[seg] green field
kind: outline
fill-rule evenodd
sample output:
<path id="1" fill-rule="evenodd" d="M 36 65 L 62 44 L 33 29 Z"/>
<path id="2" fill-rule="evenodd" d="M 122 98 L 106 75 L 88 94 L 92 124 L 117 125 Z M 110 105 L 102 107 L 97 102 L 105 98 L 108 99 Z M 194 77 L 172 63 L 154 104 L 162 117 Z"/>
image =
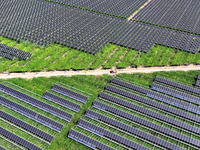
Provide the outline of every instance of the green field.
<path id="1" fill-rule="evenodd" d="M 13 61 L 0 57 L 0 72 L 12 72 L 41 71 L 64 70 L 83 70 L 96 69 L 101 67 L 104 68 L 110 68 L 114 67 L 121 68 L 131 67 L 146 66 L 162 66 L 175 65 L 200 64 L 200 53 L 194 54 L 170 48 L 164 46 L 156 45 L 151 49 L 149 53 L 140 53 L 137 51 L 123 47 L 118 46 L 110 43 L 103 48 L 100 52 L 95 55 L 90 54 L 71 48 L 57 44 L 53 43 L 45 47 L 42 47 L 38 45 L 34 45 L 33 43 L 26 42 L 22 42 L 18 44 L 16 41 L 6 38 L 0 36 L 0 42 L 19 49 L 25 51 L 30 52 L 34 55 L 26 61 L 15 58 Z"/>
<path id="2" fill-rule="evenodd" d="M 52 143 L 48 148 L 50 150 L 65 150 L 63 149 L 72 150 L 80 150 L 89 149 L 89 148 L 72 140 L 67 137 L 70 130 L 70 129 L 76 125 L 79 119 L 92 104 L 92 103 L 104 89 L 114 76 L 105 75 L 101 76 L 84 76 L 62 77 L 56 77 L 46 78 L 40 77 L 42 78 L 24 79 L 19 78 L 15 79 L 10 79 L 6 80 L 17 85 L 22 87 L 35 93 L 42 96 L 45 92 L 47 90 L 51 89 L 52 85 L 57 82 L 61 82 L 65 84 L 69 85 L 84 91 L 93 95 L 92 96 L 86 105 L 83 105 L 82 109 L 77 113 L 71 122 L 67 124 L 67 125 L 63 130 Z M 148 74 L 139 74 L 141 73 L 133 74 L 119 74 L 118 76 L 123 78 L 145 86 L 151 86 L 152 83 L 156 76 L 157 75 L 168 77 L 177 81 L 180 81 L 191 85 L 195 84 L 198 74 L 200 74 L 200 71 L 196 71 L 182 72 L 179 71 L 175 72 L 159 72 Z M 7 113 L 9 110 L 1 107 L 1 109 L 4 109 Z M 0 80 L 0 82 L 5 81 L 5 80 Z M 12 114 L 12 111 L 9 112 Z M 54 134 L 53 132 L 52 135 Z"/>

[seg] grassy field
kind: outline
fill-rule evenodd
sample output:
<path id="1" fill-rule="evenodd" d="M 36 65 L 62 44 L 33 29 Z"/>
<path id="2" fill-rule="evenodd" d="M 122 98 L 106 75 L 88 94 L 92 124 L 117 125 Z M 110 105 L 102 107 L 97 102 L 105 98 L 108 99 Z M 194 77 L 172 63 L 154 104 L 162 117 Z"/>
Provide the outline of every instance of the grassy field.
<path id="1" fill-rule="evenodd" d="M 89 100 L 87 104 L 83 106 L 79 113 L 76 114 L 74 118 L 63 130 L 52 143 L 48 148 L 48 150 L 65 150 L 63 149 L 72 150 L 82 150 L 89 149 L 89 148 L 72 140 L 67 137 L 70 130 L 70 129 L 76 125 L 78 120 L 85 112 L 91 105 L 92 103 L 97 97 L 104 89 L 113 77 L 114 76 L 103 75 L 105 76 L 84 76 L 62 77 L 41 78 L 25 79 L 12 79 L 6 80 L 17 85 L 18 85 L 35 93 L 42 96 L 45 92 L 45 91 L 50 89 L 54 83 L 59 82 L 61 82 L 92 94 L 92 96 Z M 150 86 L 157 75 L 161 75 L 175 80 L 178 81 L 184 82 L 191 85 L 195 84 L 198 74 L 200 74 L 200 71 L 181 72 L 177 71 L 179 72 L 160 72 L 148 74 L 119 74 L 118 76 L 123 78 L 134 82 L 140 84 L 147 86 Z M 5 81 L 5 80 L 0 80 L 0 82 Z"/>
<path id="2" fill-rule="evenodd" d="M 38 71 L 66 70 L 74 69 L 72 70 L 94 69 L 102 67 L 103 68 L 110 68 L 115 67 L 120 68 L 144 66 L 156 66 L 179 65 L 196 64 L 200 64 L 200 53 L 194 54 L 170 48 L 164 46 L 156 45 L 147 54 L 142 52 L 140 53 L 137 51 L 123 47 L 118 46 L 110 43 L 105 47 L 96 55 L 89 54 L 81 51 L 64 46 L 53 43 L 43 48 L 37 45 L 27 42 L 22 42 L 18 44 L 16 41 L 6 38 L 0 36 L 0 42 L 19 49 L 25 51 L 30 52 L 34 55 L 26 61 L 15 58 L 13 61 L 0 57 L 0 72 L 15 72 Z"/>

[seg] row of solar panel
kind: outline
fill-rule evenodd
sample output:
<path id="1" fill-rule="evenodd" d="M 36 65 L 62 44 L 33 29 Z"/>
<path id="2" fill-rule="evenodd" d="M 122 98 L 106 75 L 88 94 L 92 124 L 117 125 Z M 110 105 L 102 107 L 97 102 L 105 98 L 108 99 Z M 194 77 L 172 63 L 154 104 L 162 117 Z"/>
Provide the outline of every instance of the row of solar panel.
<path id="1" fill-rule="evenodd" d="M 144 88 L 139 87 L 135 85 L 130 84 L 116 79 L 115 78 L 111 81 L 114 83 L 127 88 L 134 90 L 138 92 L 140 92 L 144 94 L 151 95 L 156 95 L 153 97 L 156 97 L 158 99 L 168 103 L 169 104 L 174 105 L 183 109 L 188 110 L 195 113 L 200 113 L 199 109 L 200 110 L 198 106 L 195 106 L 185 102 L 180 101 L 176 99 L 169 97 L 156 93 L 153 92 Z M 199 98 L 182 92 L 171 89 L 158 85 L 154 83 L 152 85 L 152 89 L 162 92 L 166 94 L 168 94 L 175 97 L 186 100 L 190 102 L 192 102 L 199 105 L 200 104 L 200 100 Z"/>
<path id="2" fill-rule="evenodd" d="M 196 33 L 200 33 L 200 25 L 199 27 L 200 21 L 199 17 L 200 13 L 199 11 L 200 3 L 200 2 L 195 0 L 189 0 L 191 1 L 185 0 L 173 0 L 175 1 L 168 0 L 162 1 L 164 0 L 152 0 L 152 1 L 136 14 L 133 18 L 134 19 L 165 26 L 184 30 Z"/>
<path id="3" fill-rule="evenodd" d="M 184 142 L 191 144 L 197 147 L 200 147 L 200 145 L 199 141 L 179 133 L 164 127 L 157 125 L 156 124 L 136 116 L 120 110 L 120 109 L 115 108 L 111 106 L 105 104 L 97 101 L 95 101 L 94 104 L 95 107 L 96 105 L 96 108 L 104 110 L 112 113 L 117 115 L 118 116 L 122 116 L 120 117 L 125 118 L 141 125 L 154 130 L 155 131 L 160 132 L 171 137 L 173 137 Z M 183 128 L 190 127 L 191 127 L 199 134 L 200 134 L 200 130 L 198 128 L 190 126 L 186 124 L 185 125 L 187 126 Z M 162 146 L 164 146 L 163 144 Z"/>
<path id="4" fill-rule="evenodd" d="M 122 86 L 135 91 L 145 94 L 147 94 L 147 93 L 149 90 L 138 86 L 136 85 L 131 84 L 120 80 L 119 79 L 113 78 L 111 82 L 118 85 Z"/>
<path id="5" fill-rule="evenodd" d="M 93 139 L 88 137 L 88 136 L 82 134 L 72 129 L 69 133 L 69 137 L 89 147 L 93 149 L 109 150 L 114 150 L 114 149 L 97 141 Z"/>
<path id="6" fill-rule="evenodd" d="M 188 124 L 182 122 L 172 118 L 166 116 L 150 110 L 137 105 L 131 103 L 126 101 L 112 96 L 108 94 L 106 94 L 102 92 L 100 95 L 101 98 L 108 100 L 121 106 L 123 106 L 130 109 L 152 117 L 156 119 L 161 120 L 161 121 L 169 123 L 171 125 L 173 125 L 182 129 L 184 129 L 188 131 L 196 134 L 200 134 L 200 129 L 198 129 L 198 128 Z"/>
<path id="7" fill-rule="evenodd" d="M 36 112 L 33 111 L 18 104 L 9 100 L 10 99 L 5 98 L 1 96 L 0 95 L 0 100 L 1 104 L 25 116 L 32 119 L 33 120 L 38 122 L 58 132 L 60 132 L 62 130 L 63 126 L 62 124 L 58 123 L 53 120 L 41 115 Z"/>
<path id="8" fill-rule="evenodd" d="M 34 150 L 42 150 L 42 149 L 31 143 L 25 140 L 10 132 L 1 127 L 0 128 L 0 134 L 9 139 L 17 143 L 22 146 L 26 147 L 27 149 Z"/>
<path id="9" fill-rule="evenodd" d="M 47 133 L 43 131 L 38 129 L 39 128 L 34 127 L 31 125 L 27 123 L 16 118 L 15 117 L 8 114 L 2 111 L 0 111 L 0 117 L 6 119 L 4 120 L 8 120 L 8 121 L 13 123 L 18 126 L 20 126 L 20 127 L 25 129 L 30 132 L 38 136 L 39 136 L 44 139 L 50 142 L 53 140 L 53 136 L 48 134 Z"/>
<path id="10" fill-rule="evenodd" d="M 114 83 L 121 86 L 134 90 L 134 91 L 141 92 L 142 94 L 146 93 L 146 96 L 162 101 L 166 103 L 183 109 L 188 110 L 195 113 L 200 114 L 200 112 L 198 106 L 192 105 L 188 103 L 179 101 L 180 100 L 176 99 L 163 95 L 147 89 L 140 87 L 137 86 L 126 82 L 124 82 L 120 80 L 113 78 L 112 83 Z M 189 100 L 187 101 L 191 102 L 195 103 L 199 105 L 199 98 L 192 95 L 187 94 L 179 91 L 176 91 L 172 89 L 169 90 L 173 93 L 169 93 L 173 95 L 173 96 L 176 95 L 178 93 L 183 96 L 184 96 L 184 100 Z M 194 118 L 196 117 L 192 116 L 188 115 L 193 118 L 193 122 L 195 120 Z M 152 88 L 153 86 L 156 83 L 153 83 Z M 182 106 L 180 105 L 181 103 L 182 105 Z M 158 86 L 160 86 L 159 84 Z M 180 99 L 180 96 L 179 97 Z"/>
<path id="11" fill-rule="evenodd" d="M 14 56 L 12 56 L 6 53 L 4 53 L 0 51 L 0 56 L 4 57 L 5 58 L 9 58 L 7 59 L 13 60 L 14 58 Z"/>
<path id="12" fill-rule="evenodd" d="M 113 15 L 115 15 L 123 17 L 127 17 L 127 18 L 142 6 L 147 0 L 107 0 L 100 2 L 97 0 L 54 0 L 52 1 L 57 2 L 74 6 L 80 7 L 97 11 L 110 14 Z"/>
<path id="13" fill-rule="evenodd" d="M 132 141 L 118 135 L 109 131 L 98 126 L 88 122 L 82 119 L 80 119 L 78 123 L 79 123 L 78 126 L 85 129 L 90 131 L 91 132 L 103 137 L 107 137 L 111 139 L 128 147 L 128 148 L 137 149 L 143 150 L 147 150 L 148 149 Z"/>
<path id="14" fill-rule="evenodd" d="M 0 90 L 5 93 L 6 93 L 23 101 L 41 109 L 62 119 L 69 121 L 71 121 L 71 120 L 73 116 L 70 114 L 61 110 L 50 105 L 36 99 L 30 96 L 16 90 L 5 85 L 0 83 Z"/>
<path id="15" fill-rule="evenodd" d="M 200 123 L 200 121 L 199 117 L 196 116 L 189 113 L 184 112 L 180 110 L 176 109 L 166 105 L 153 101 L 144 97 L 139 96 L 135 94 L 128 92 L 125 91 L 111 86 L 109 84 L 105 89 L 110 91 L 121 95 L 138 101 L 149 105 L 165 111 L 179 116 L 195 122 Z M 148 97 L 152 97 L 151 95 L 147 94 Z M 153 93 L 160 94 L 158 93 L 151 91 Z M 159 98 L 157 97 L 156 97 L 157 99 Z"/>
<path id="16" fill-rule="evenodd" d="M 146 94 L 146 95 L 151 97 L 152 98 L 156 98 L 154 99 L 160 100 L 171 105 L 173 105 L 182 109 L 188 110 L 194 113 L 200 114 L 200 108 L 197 106 L 184 102 L 181 101 L 177 99 L 156 93 L 152 91 L 148 90 L 144 88 L 139 87 L 135 85 L 130 84 L 116 79 L 115 78 L 111 81 L 114 83 L 122 86 L 136 91 L 139 92 Z M 190 102 L 194 103 L 198 105 L 200 104 L 200 100 L 199 98 L 182 92 L 168 88 L 165 87 L 154 83 L 152 85 L 152 89 L 156 90 L 163 93 L 168 94 L 175 97 L 186 100 L 189 102 Z"/>
<path id="17" fill-rule="evenodd" d="M 45 92 L 44 97 L 45 98 L 56 103 L 72 110 L 78 112 L 80 110 L 81 106 L 72 102 L 71 102 L 68 100 L 58 96 L 49 92 Z"/>
<path id="18" fill-rule="evenodd" d="M 155 81 L 160 82 L 167 85 L 177 88 L 190 92 L 194 94 L 200 95 L 200 89 L 194 88 L 195 87 L 191 87 L 187 85 L 186 85 L 176 82 L 163 78 L 162 78 L 158 76 L 157 75 Z"/>
<path id="19" fill-rule="evenodd" d="M 13 60 L 14 58 L 14 57 L 26 60 L 32 56 L 32 54 L 18 49 L 8 46 L 4 44 L 0 43 L 0 55 L 6 58 Z"/>
<path id="20" fill-rule="evenodd" d="M 157 84 L 154 82 L 152 85 L 152 89 L 153 89 L 162 93 L 164 93 L 177 98 L 190 102 L 197 105 L 200 105 L 200 98 L 186 93 L 173 89 L 172 89 L 168 87 L 167 87 Z"/>
<path id="21" fill-rule="evenodd" d="M 22 106 L 17 104 L 18 103 L 13 102 L 8 99 L 4 97 L 0 96 L 0 100 L 1 104 L 8 108 L 12 109 L 17 112 L 38 122 L 46 126 L 59 132 L 62 130 L 63 126 L 63 125 L 60 124 L 35 112 Z M 33 126 L 14 117 L 2 111 L 0 111 L 0 117 L 34 134 L 50 142 L 52 141 L 54 137 L 43 131 L 34 127 Z M 1 83 L 0 84 L 0 90 L 5 93 L 22 100 L 26 102 L 27 102 L 27 98 L 31 105 L 38 106 L 42 103 L 43 105 L 46 104 L 34 98 L 27 95 L 12 88 Z M 48 97 L 49 101 L 50 100 L 61 105 L 66 106 L 74 111 L 79 111 L 80 107 L 80 105 L 78 105 L 68 100 L 53 94 L 49 92 L 47 92 L 43 95 Z M 71 91 L 71 93 L 72 93 L 77 96 L 79 94 L 77 93 L 72 91 L 62 87 L 65 90 Z M 34 102 L 31 101 L 35 100 L 34 101 Z"/>
<path id="22" fill-rule="evenodd" d="M 152 98 L 163 102 L 176 107 L 179 108 L 192 112 L 198 114 L 200 114 L 200 110 L 198 106 L 193 105 L 186 102 L 183 102 L 174 98 L 158 93 L 153 91 L 149 91 L 147 94 L 147 96 Z"/>
<path id="23" fill-rule="evenodd" d="M 136 135 L 144 139 L 154 143 L 158 145 L 160 145 L 168 149 L 174 149 L 180 150 L 184 149 L 178 146 L 163 140 L 153 136 L 149 134 L 132 127 L 125 124 L 119 121 L 117 121 L 115 120 L 98 113 L 91 110 L 87 110 L 86 115 L 88 117 L 92 119 L 101 121 L 106 123 L 110 125 L 118 128 L 134 135 Z"/>
<path id="24" fill-rule="evenodd" d="M 192 95 L 172 89 L 169 88 L 161 85 L 157 84 L 154 82 L 152 85 L 152 89 L 154 89 L 156 91 L 170 95 L 193 103 L 199 105 L 200 103 L 199 98 Z M 172 101 L 170 98 L 170 101 L 175 102 L 175 106 L 176 104 L 181 105 L 183 105 L 179 107 L 185 107 L 183 108 L 187 110 L 187 106 L 188 108 L 188 110 L 191 111 L 190 109 L 192 108 L 193 109 L 192 112 L 196 112 L 197 110 L 197 113 L 200 113 L 199 111 L 199 107 L 195 105 L 194 105 L 184 102 L 173 99 Z"/>
<path id="25" fill-rule="evenodd" d="M 88 97 L 73 91 L 69 89 L 67 89 L 62 86 L 55 84 L 54 84 L 52 88 L 52 90 L 64 95 L 65 95 L 81 102 L 86 103 L 88 99 Z"/>
<path id="26" fill-rule="evenodd" d="M 1 16 L 5 16 L 0 18 L 1 22 L 0 26 L 3 30 L 0 31 L 0 35 L 22 41 L 20 40 L 25 40 L 46 46 L 48 43 L 55 42 L 87 52 L 95 54 L 103 48 L 107 44 L 110 42 L 138 50 L 148 52 L 155 43 L 165 45 L 192 52 L 198 52 L 200 45 L 200 37 L 197 35 L 177 31 L 170 29 L 155 26 L 133 21 L 127 21 L 124 19 L 96 13 L 90 11 L 84 10 L 40 0 L 41 1 L 36 0 L 28 1 L 23 0 L 17 2 L 9 0 L 9 5 L 7 4 L 8 0 L 3 0 L 1 10 Z M 21 7 L 20 12 L 16 14 L 14 8 Z M 7 12 L 5 8 L 11 7 L 11 11 Z M 26 3 L 26 5 L 21 6 L 21 3 Z M 17 19 L 12 18 L 15 15 Z M 30 18 L 26 16 L 32 16 Z"/>

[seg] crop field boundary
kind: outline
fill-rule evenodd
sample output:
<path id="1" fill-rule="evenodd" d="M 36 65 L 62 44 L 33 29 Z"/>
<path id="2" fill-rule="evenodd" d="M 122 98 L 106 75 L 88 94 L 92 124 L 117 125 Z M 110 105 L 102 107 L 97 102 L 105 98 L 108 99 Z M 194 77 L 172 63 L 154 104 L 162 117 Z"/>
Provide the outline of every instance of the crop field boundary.
<path id="1" fill-rule="evenodd" d="M 192 65 L 176 66 L 172 66 L 154 67 L 146 67 L 130 68 L 130 67 L 123 69 L 119 69 L 116 74 L 112 74 L 110 73 L 110 69 L 102 69 L 90 70 L 72 71 L 74 70 L 66 71 L 56 71 L 38 72 L 33 72 L 15 73 L 1 73 L 0 75 L 0 79 L 20 78 L 27 78 L 44 77 L 61 76 L 65 76 L 84 75 L 102 75 L 106 74 L 113 75 L 124 73 L 129 73 L 127 74 L 136 73 L 150 73 L 164 71 L 185 71 L 200 70 L 200 65 L 196 65 L 190 64 Z"/>

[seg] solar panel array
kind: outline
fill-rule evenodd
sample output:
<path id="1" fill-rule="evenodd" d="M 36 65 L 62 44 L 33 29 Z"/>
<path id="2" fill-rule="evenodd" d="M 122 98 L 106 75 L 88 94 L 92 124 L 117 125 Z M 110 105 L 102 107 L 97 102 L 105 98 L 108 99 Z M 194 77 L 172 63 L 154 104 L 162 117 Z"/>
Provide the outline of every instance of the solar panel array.
<path id="1" fill-rule="evenodd" d="M 21 100 L 34 106 L 40 108 L 38 109 L 43 109 L 45 111 L 49 112 L 49 113 L 58 117 L 65 120 L 70 122 L 73 116 L 70 114 L 54 107 L 39 100 L 28 95 L 18 91 L 5 85 L 0 83 L 0 89 L 1 91 L 13 96 Z"/>
<path id="2" fill-rule="evenodd" d="M 44 98 L 36 94 L 22 88 L 11 83 L 7 82 L 2 82 L 0 85 L 0 103 L 3 107 L 0 111 L 0 117 L 1 121 L 5 122 L 12 127 L 17 127 L 17 129 L 28 134 L 33 138 L 35 138 L 33 142 L 30 138 L 24 140 L 29 142 L 33 144 L 35 142 L 39 149 L 41 148 L 45 148 L 50 145 L 56 135 L 61 132 L 65 124 L 70 121 L 73 117 L 81 108 L 83 104 L 79 101 L 83 99 L 88 100 L 91 94 L 87 93 L 61 83 L 57 83 L 54 89 L 57 90 L 56 86 L 61 88 L 62 92 L 69 96 L 63 96 L 63 95 L 53 91 L 54 90 L 49 90 L 44 94 Z M 14 141 L 11 136 L 11 141 L 13 141 L 18 144 L 29 149 L 34 150 L 34 147 L 25 147 L 28 145 L 25 143 L 19 143 L 15 137 Z M 13 112 L 19 114 L 22 118 L 15 114 L 14 116 Z M 4 138 L 9 139 L 10 137 L 6 137 Z M 69 89 L 65 88 L 69 87 Z M 21 135 L 20 133 L 19 139 Z"/>
<path id="3" fill-rule="evenodd" d="M 117 77 L 112 79 L 111 84 L 106 87 L 105 91 L 101 93 L 99 97 L 94 101 L 93 106 L 87 111 L 85 116 L 80 119 L 78 125 L 74 128 L 81 133 L 85 131 L 85 130 L 91 133 L 90 137 L 94 134 L 98 136 L 115 142 L 129 149 L 148 149 L 143 142 L 142 146 L 134 141 L 134 139 L 129 140 L 127 135 L 136 137 L 148 143 L 152 143 L 159 148 L 164 149 L 185 149 L 184 144 L 194 149 L 200 149 L 200 143 L 199 138 L 200 133 L 200 129 L 198 125 L 200 122 L 200 118 L 198 114 L 199 106 L 198 102 L 199 96 L 186 92 L 171 88 L 171 94 L 166 93 L 167 89 L 159 90 L 160 93 L 153 91 L 155 84 L 154 82 L 151 88 L 142 86 Z M 164 102 L 163 98 L 169 103 Z M 164 90 L 165 94 L 161 94 Z M 191 108 L 191 112 L 188 108 Z M 141 129 L 145 128 L 145 130 Z"/>
<path id="4" fill-rule="evenodd" d="M 164 127 L 160 127 L 160 126 L 155 124 L 151 122 L 136 116 L 130 114 L 115 108 L 99 102 L 97 101 L 94 102 L 94 106 L 98 107 L 98 109 L 102 109 L 110 112 L 120 116 L 124 118 L 128 119 L 141 125 L 143 125 L 154 130 L 165 134 L 172 137 L 176 137 L 175 138 L 184 142 L 186 142 L 195 146 L 200 147 L 200 145 L 198 142 L 198 140 L 192 139 L 191 138 L 178 133 L 174 131 L 168 130 L 168 129 Z M 163 140 L 153 140 L 152 141 L 153 137 L 149 137 L 150 138 L 146 140 L 152 140 L 151 142 L 161 145 L 163 147 L 170 149 L 179 149 L 179 147 L 177 147 L 173 144 L 167 142 L 163 142 Z M 144 138 L 148 137 L 148 135 L 141 132 L 141 133 L 137 135 L 144 135 L 140 137 L 142 138 Z M 161 115 L 160 117 L 159 114 L 154 115 L 159 117 L 160 118 L 163 116 Z M 200 133 L 198 129 L 197 127 L 196 130 Z M 136 131 L 135 131 L 136 133 L 138 132 Z M 170 122 L 171 124 L 171 121 Z"/>
<path id="5" fill-rule="evenodd" d="M 120 45 L 138 50 L 145 52 L 149 52 L 152 47 L 156 44 L 158 44 L 174 48 L 179 49 L 190 52 L 195 53 L 199 52 L 200 42 L 200 36 L 198 35 L 188 33 L 162 27 L 160 27 L 143 23 L 139 22 L 132 21 L 126 22 L 124 21 L 123 25 L 119 26 L 119 33 L 114 35 L 110 43 L 114 43 Z"/>
<path id="6" fill-rule="evenodd" d="M 0 35 L 20 41 L 23 40 L 27 40 L 31 42 L 45 46 L 52 42 L 63 44 L 87 52 L 96 54 L 100 50 L 109 42 L 110 34 L 111 36 L 113 31 L 110 27 L 114 27 L 117 25 L 118 19 L 110 16 L 98 14 L 93 12 L 53 3 L 41 0 L 21 0 L 15 1 L 9 0 L 9 2 L 5 0 L 1 3 L 1 16 L 3 15 L 5 17 L 1 17 L 0 29 Z M 7 11 L 8 6 L 11 11 Z M 19 13 L 15 13 L 17 9 Z M 25 3 L 27 5 L 21 5 Z"/>
<path id="7" fill-rule="evenodd" d="M 32 56 L 32 54 L 18 49 L 8 46 L 4 44 L 0 43 L 0 56 L 13 60 L 14 58 L 14 57 L 26 60 Z"/>
<path id="8" fill-rule="evenodd" d="M 1 96 L 0 97 L 1 104 L 23 115 L 36 121 L 57 131 L 61 131 L 63 127 L 63 125 L 54 121 L 54 120 L 48 118 L 42 115 L 38 114 L 38 113 L 24 107 L 14 102 L 13 102 L 10 100 Z"/>
<path id="9" fill-rule="evenodd" d="M 165 26 L 170 27 L 171 27 L 195 33 L 200 33 L 200 17 L 199 19 L 200 14 L 199 10 L 200 4 L 200 2 L 195 0 L 189 0 L 191 1 L 185 0 L 173 0 L 175 1 L 168 0 L 162 1 L 164 0 L 154 0 L 150 1 L 148 5 L 147 5 L 137 14 L 133 17 L 133 19 L 147 22 Z"/>
<path id="10" fill-rule="evenodd" d="M 198 89 L 194 87 L 186 85 L 181 83 L 175 82 L 171 80 L 157 76 L 156 77 L 155 81 L 158 82 L 160 82 L 169 86 L 170 86 L 183 90 L 188 92 L 192 94 L 200 95 L 200 89 Z"/>
<path id="11" fill-rule="evenodd" d="M 27 141 L 17 136 L 11 132 L 8 131 L 1 127 L 0 128 L 0 134 L 19 144 L 27 148 L 27 149 L 34 150 L 42 150 L 42 149 Z"/>
<path id="12" fill-rule="evenodd" d="M 85 129 L 90 130 L 92 131 L 90 132 L 95 132 L 95 134 L 102 136 L 108 137 L 109 138 L 119 143 L 121 143 L 129 147 L 134 149 L 135 148 L 137 147 L 137 149 L 147 150 L 147 148 L 143 147 L 140 145 L 123 137 L 111 132 L 104 129 L 98 126 L 88 122 L 84 120 L 80 119 L 79 122 L 78 126 Z"/>
<path id="13" fill-rule="evenodd" d="M 153 107 L 155 107 L 162 110 L 166 112 L 168 112 L 181 117 L 185 118 L 194 122 L 200 123 L 200 119 L 199 117 L 192 114 L 188 113 L 185 112 L 174 108 L 163 104 L 158 102 L 153 101 L 144 97 L 139 96 L 139 95 L 124 91 L 115 87 L 108 85 L 106 89 L 110 91 L 115 93 L 120 94 L 131 99 L 134 99 L 140 102 L 144 103 Z M 167 102 L 165 99 L 162 99 L 162 96 L 165 96 L 161 94 L 150 90 L 148 90 L 148 92 L 146 94 L 147 97 L 155 99 L 160 101 Z M 191 130 L 190 127 L 187 127 L 188 130 Z M 169 104 L 171 104 L 171 101 L 168 101 Z M 135 89 L 135 91 L 139 92 L 139 91 Z M 175 104 L 174 106 L 176 106 Z"/>
<path id="14" fill-rule="evenodd" d="M 8 114 L 2 111 L 0 111 L 0 117 L 5 119 L 15 124 L 16 125 L 17 125 L 31 132 L 32 133 L 33 133 L 50 142 L 53 140 L 53 136 L 48 134 L 43 131 L 40 130 L 35 127 L 34 127 L 31 125 L 16 118 L 15 117 Z"/>
<path id="15" fill-rule="evenodd" d="M 123 17 L 127 18 L 130 16 L 144 4 L 148 0 L 106 0 L 99 2 L 101 1 L 95 0 L 52 0 L 52 1 L 61 3 L 70 5 L 75 6 L 92 10 L 109 14 Z"/>
<path id="16" fill-rule="evenodd" d="M 58 43 L 90 53 L 95 54 L 101 50 L 109 42 L 142 51 L 147 52 L 156 44 L 159 44 L 195 53 L 199 52 L 200 42 L 200 36 L 193 34 L 155 26 L 135 21 L 128 21 L 124 19 L 94 12 L 54 3 L 41 0 L 20 0 L 16 1 L 8 0 L 3 0 L 0 9 L 1 13 L 0 22 L 0 35 L 20 41 L 23 40 L 27 40 L 34 43 L 46 46 L 52 42 Z M 77 5 L 86 2 L 84 1 L 65 1 Z M 101 3 L 111 3 L 114 1 L 104 1 Z M 142 3 L 142 1 L 137 1 L 138 3 Z M 96 2 L 92 5 L 96 6 Z M 19 13 L 15 13 L 17 9 Z M 6 57 L 11 57 L 6 54 Z"/>
<path id="17" fill-rule="evenodd" d="M 160 85 L 156 83 L 153 83 L 152 85 L 152 89 L 153 89 L 159 92 L 170 95 L 171 96 L 184 100 L 188 102 L 190 103 L 183 102 L 180 101 L 172 98 L 172 99 L 169 98 L 167 99 L 173 102 L 183 108 L 183 106 L 186 110 L 188 109 L 189 111 L 193 111 L 195 114 L 196 112 L 200 114 L 200 108 L 198 107 L 200 105 L 200 98 L 191 95 L 177 90 L 173 89 Z M 190 102 L 194 104 L 188 104 L 191 103 Z M 199 105 L 197 106 L 195 105 Z"/>

